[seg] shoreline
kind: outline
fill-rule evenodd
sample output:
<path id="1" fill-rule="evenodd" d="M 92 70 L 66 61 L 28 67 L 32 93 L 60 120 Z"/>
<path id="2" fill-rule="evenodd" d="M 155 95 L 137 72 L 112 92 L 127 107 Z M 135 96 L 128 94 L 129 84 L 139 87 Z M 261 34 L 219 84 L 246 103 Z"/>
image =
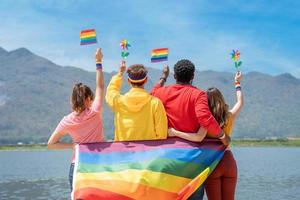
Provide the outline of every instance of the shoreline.
<path id="1" fill-rule="evenodd" d="M 243 139 L 234 139 L 236 140 L 232 140 L 231 145 L 233 147 L 300 147 L 300 140 L 289 140 L 285 139 L 271 140 L 248 139 L 247 140 Z M 34 150 L 41 151 L 41 150 L 45 151 L 48 150 L 46 144 L 24 144 L 20 145 L 0 145 L 0 151 L 17 151 Z"/>

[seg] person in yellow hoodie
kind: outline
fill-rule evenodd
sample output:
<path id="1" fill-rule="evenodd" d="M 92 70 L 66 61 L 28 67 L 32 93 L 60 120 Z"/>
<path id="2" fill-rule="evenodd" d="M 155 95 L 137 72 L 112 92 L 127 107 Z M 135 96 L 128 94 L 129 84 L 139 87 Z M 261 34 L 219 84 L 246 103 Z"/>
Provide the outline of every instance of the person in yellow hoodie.
<path id="1" fill-rule="evenodd" d="M 120 90 L 122 85 L 122 77 L 126 69 L 125 61 L 122 61 L 120 68 L 119 73 L 113 76 L 108 86 L 105 99 L 109 106 L 115 114 L 114 120 L 115 126 L 115 141 L 125 141 L 146 140 L 167 139 L 167 129 L 168 129 L 166 112 L 162 103 L 159 99 L 149 94 L 144 88 L 147 81 L 147 70 L 143 65 L 139 64 L 130 66 L 127 71 L 129 84 L 131 85 L 131 89 L 123 95 L 120 94 Z"/>

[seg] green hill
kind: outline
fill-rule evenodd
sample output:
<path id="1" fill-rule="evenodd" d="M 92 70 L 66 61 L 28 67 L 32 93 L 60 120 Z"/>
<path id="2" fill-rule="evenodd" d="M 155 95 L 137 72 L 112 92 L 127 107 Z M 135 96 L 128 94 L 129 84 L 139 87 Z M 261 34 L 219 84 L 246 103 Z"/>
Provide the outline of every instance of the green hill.
<path id="1" fill-rule="evenodd" d="M 48 138 L 62 117 L 70 112 L 69 98 L 73 84 L 77 82 L 82 82 L 94 88 L 95 82 L 95 73 L 86 71 L 75 67 L 62 67 L 23 48 L 8 52 L 0 47 L 0 144 L 13 144 L 18 142 L 29 143 L 46 142 Z M 252 72 L 244 75 L 242 83 L 243 90 L 245 94 L 245 107 L 236 123 L 234 133 L 234 137 L 239 138 L 254 138 L 300 136 L 300 80 L 289 74 L 284 74 L 277 76 L 272 76 L 257 72 Z M 194 85 L 204 89 L 211 86 L 216 86 L 223 92 L 227 101 L 232 107 L 235 97 L 233 82 L 233 74 L 223 72 L 205 71 L 197 71 Z M 107 138 L 112 138 L 114 129 L 112 113 L 105 104 L 103 116 L 105 131 Z M 149 69 L 149 75 L 150 79 L 147 89 L 150 89 L 160 76 L 160 71 L 153 69 Z M 106 86 L 113 73 L 105 73 L 105 78 Z M 128 86 L 125 80 L 123 92 L 128 89 Z M 167 83 L 171 83 L 172 74 Z"/>

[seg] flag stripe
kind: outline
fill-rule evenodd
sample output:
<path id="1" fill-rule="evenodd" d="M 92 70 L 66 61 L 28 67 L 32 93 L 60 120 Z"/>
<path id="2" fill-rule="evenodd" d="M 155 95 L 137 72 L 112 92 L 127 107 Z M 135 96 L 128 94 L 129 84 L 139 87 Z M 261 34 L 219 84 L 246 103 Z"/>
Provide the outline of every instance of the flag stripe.
<path id="1" fill-rule="evenodd" d="M 164 148 L 161 149 L 151 150 L 143 152 L 131 152 L 133 153 L 125 152 L 117 152 L 109 154 L 100 154 L 80 153 L 80 162 L 92 164 L 102 163 L 103 164 L 127 163 L 129 163 L 137 161 L 141 162 L 142 161 L 158 158 L 166 158 L 183 161 L 188 162 L 198 163 L 202 163 L 206 165 L 210 163 L 210 159 L 203 159 L 198 155 L 203 154 L 209 155 L 206 157 L 210 157 L 219 152 L 215 150 L 206 149 L 200 150 L 196 148 L 195 149 L 191 149 L 169 148 L 167 152 Z"/>
<path id="2" fill-rule="evenodd" d="M 164 55 L 168 55 L 168 51 L 162 51 L 160 52 L 152 52 L 151 55 L 152 56 Z"/>
<path id="3" fill-rule="evenodd" d="M 92 34 L 90 34 L 80 35 L 81 40 L 82 39 L 89 38 L 96 38 L 96 33 Z"/>
<path id="4" fill-rule="evenodd" d="M 168 52 L 168 48 L 160 48 L 158 49 L 153 49 L 152 51 L 153 53 L 162 52 Z"/>
<path id="5" fill-rule="evenodd" d="M 81 34 L 93 32 L 95 32 L 95 29 L 89 29 L 81 31 Z"/>
<path id="6" fill-rule="evenodd" d="M 150 58 L 152 59 L 165 58 L 169 57 L 168 56 L 168 54 L 161 54 L 157 55 L 154 55 Z"/>
<path id="7" fill-rule="evenodd" d="M 186 199 L 198 189 L 201 184 L 205 181 L 208 176 L 210 172 L 210 170 L 211 169 L 207 168 L 201 173 L 186 186 L 179 192 L 179 195 L 177 199 Z"/>
<path id="8" fill-rule="evenodd" d="M 166 140 L 155 140 L 145 141 L 123 142 L 107 142 L 99 144 L 99 143 L 80 144 L 79 149 L 80 152 L 84 152 L 95 153 L 99 154 L 101 151 L 101 154 L 116 152 L 142 152 L 157 149 L 164 149 L 168 150 L 168 148 L 186 148 L 188 149 L 201 147 L 201 149 L 219 150 L 223 150 L 222 142 L 217 139 L 205 139 L 200 143 L 190 143 L 183 139 L 177 138 L 169 138 Z"/>
<path id="9" fill-rule="evenodd" d="M 167 61 L 168 60 L 166 56 L 165 58 L 155 59 L 151 59 L 151 62 L 158 62 Z"/>
<path id="10" fill-rule="evenodd" d="M 85 45 L 97 43 L 97 41 L 93 41 L 89 42 L 81 42 L 80 45 Z"/>
<path id="11" fill-rule="evenodd" d="M 112 183 L 108 181 L 104 180 L 91 181 L 89 180 L 86 180 L 82 181 L 78 181 L 77 186 L 78 187 L 74 188 L 76 191 L 87 187 L 97 188 L 126 196 L 134 199 L 145 200 L 153 200 L 154 196 L 156 200 L 172 200 L 176 199 L 177 194 L 175 193 L 165 191 L 155 188 L 153 188 L 140 184 L 124 182 L 125 181 L 115 181 Z"/>
<path id="12" fill-rule="evenodd" d="M 162 62 L 163 61 L 167 61 L 167 59 L 161 59 L 159 60 L 151 60 L 152 63 Z"/>
<path id="13" fill-rule="evenodd" d="M 81 42 L 91 42 L 96 41 L 98 40 L 94 37 L 95 38 L 90 38 L 82 39 Z"/>
<path id="14" fill-rule="evenodd" d="M 124 195 L 118 194 L 114 192 L 103 190 L 97 188 L 87 187 L 89 188 L 84 188 L 76 190 L 74 194 L 75 199 L 93 200 L 98 199 L 113 200 L 111 199 L 118 200 L 133 200 L 133 198 L 128 197 Z"/>
<path id="15" fill-rule="evenodd" d="M 147 170 L 135 170 L 131 169 L 118 172 L 111 172 L 89 173 L 77 173 L 77 181 L 84 180 L 104 180 L 108 182 L 107 184 L 112 184 L 113 187 L 114 181 L 124 181 L 124 182 L 140 184 L 159 189 L 164 190 L 170 192 L 176 192 L 182 188 L 189 183 L 192 179 L 181 177 L 159 172 L 155 172 Z"/>
<path id="16" fill-rule="evenodd" d="M 158 158 L 160 159 L 149 160 L 151 161 L 139 162 L 134 162 L 127 164 L 104 165 L 100 164 L 102 163 L 96 164 L 87 164 L 81 163 L 78 167 L 78 172 L 85 173 L 106 172 L 104 171 L 111 172 L 117 172 L 129 169 L 150 170 L 156 172 L 161 172 L 169 174 L 187 178 L 195 178 L 199 173 L 205 169 L 205 167 L 203 164 L 189 163 L 181 161 L 174 160 L 162 158 Z M 177 170 L 173 168 L 168 168 L 164 166 L 173 166 L 171 165 L 175 165 L 181 168 L 183 170 Z"/>

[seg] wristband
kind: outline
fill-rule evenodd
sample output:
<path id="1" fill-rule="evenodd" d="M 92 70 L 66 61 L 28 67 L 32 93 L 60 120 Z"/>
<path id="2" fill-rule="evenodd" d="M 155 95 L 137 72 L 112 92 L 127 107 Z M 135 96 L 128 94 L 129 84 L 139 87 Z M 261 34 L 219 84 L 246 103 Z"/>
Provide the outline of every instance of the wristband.
<path id="1" fill-rule="evenodd" d="M 162 77 L 161 76 L 160 80 L 164 80 L 165 83 L 167 80 L 166 78 Z"/>
<path id="2" fill-rule="evenodd" d="M 237 91 L 240 90 L 241 90 L 241 86 L 240 82 L 235 81 L 237 82 L 235 82 L 235 87 Z"/>
<path id="3" fill-rule="evenodd" d="M 239 85 L 237 86 L 235 86 L 236 91 L 240 91 L 241 90 L 241 86 Z"/>
<path id="4" fill-rule="evenodd" d="M 96 69 L 102 69 L 102 63 L 98 62 L 96 62 Z"/>

